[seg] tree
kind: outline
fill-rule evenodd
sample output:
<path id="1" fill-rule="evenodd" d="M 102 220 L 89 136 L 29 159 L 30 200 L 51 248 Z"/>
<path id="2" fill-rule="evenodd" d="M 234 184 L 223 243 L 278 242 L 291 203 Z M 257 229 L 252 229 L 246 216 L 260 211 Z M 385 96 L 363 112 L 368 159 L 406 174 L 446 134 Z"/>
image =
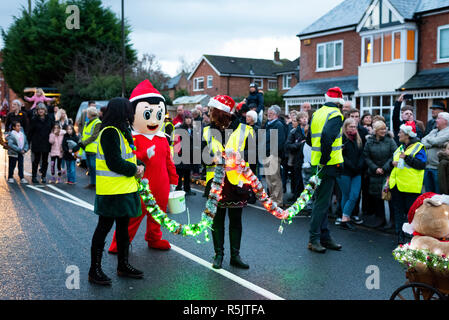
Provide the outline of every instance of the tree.
<path id="1" fill-rule="evenodd" d="M 278 90 L 274 90 L 272 91 L 268 91 L 264 93 L 264 104 L 266 107 L 270 107 L 272 105 L 278 105 L 282 108 L 284 104 L 284 102 L 281 94 Z"/>
<path id="2" fill-rule="evenodd" d="M 3 58 L 3 70 L 5 78 L 11 88 L 18 93 L 22 93 L 24 87 L 31 86 L 55 86 L 71 79 L 73 80 L 89 76 L 93 73 L 99 74 L 115 72 L 121 62 L 121 23 L 119 18 L 109 9 L 102 6 L 101 0 L 73 0 L 69 4 L 78 6 L 80 14 L 80 29 L 67 29 L 66 20 L 69 16 L 66 12 L 67 3 L 56 0 L 37 0 L 31 15 L 22 7 L 22 16 L 14 18 L 14 22 L 7 31 L 2 30 L 2 36 L 4 41 Z M 129 39 L 130 27 L 125 23 L 125 36 L 126 64 L 131 65 L 137 60 L 136 52 L 132 47 Z M 97 66 L 97 70 L 88 69 L 93 65 Z M 74 76 L 66 77 L 70 72 L 74 72 Z"/>

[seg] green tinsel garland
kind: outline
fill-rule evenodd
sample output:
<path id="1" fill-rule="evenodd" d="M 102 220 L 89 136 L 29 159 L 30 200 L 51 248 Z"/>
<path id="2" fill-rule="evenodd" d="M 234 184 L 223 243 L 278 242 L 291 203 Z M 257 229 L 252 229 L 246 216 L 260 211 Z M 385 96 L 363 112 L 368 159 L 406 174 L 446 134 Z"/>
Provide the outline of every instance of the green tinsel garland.
<path id="1" fill-rule="evenodd" d="M 434 253 L 426 249 L 411 249 L 408 244 L 404 245 L 401 245 L 394 250 L 393 251 L 393 256 L 395 260 L 402 264 L 405 268 L 410 269 L 414 268 L 419 263 L 425 264 L 428 268 L 445 272 L 449 272 L 449 259 L 445 254 L 439 255 Z"/>

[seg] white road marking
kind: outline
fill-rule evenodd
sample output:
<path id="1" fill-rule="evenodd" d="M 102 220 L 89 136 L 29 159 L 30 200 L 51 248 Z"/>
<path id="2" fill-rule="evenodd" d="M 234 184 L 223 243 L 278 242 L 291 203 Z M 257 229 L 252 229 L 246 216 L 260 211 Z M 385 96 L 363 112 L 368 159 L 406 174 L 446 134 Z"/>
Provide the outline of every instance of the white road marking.
<path id="1" fill-rule="evenodd" d="M 62 190 L 55 186 L 47 184 L 49 185 L 46 186 L 62 194 L 66 197 L 75 201 L 86 205 L 87 206 L 92 206 L 93 209 L 93 206 L 89 203 L 69 193 Z"/>
<path id="2" fill-rule="evenodd" d="M 43 193 L 59 199 L 76 205 L 87 209 L 92 211 L 94 210 L 94 206 L 90 204 L 81 203 L 65 197 L 61 196 L 58 195 L 51 192 L 47 191 L 35 186 L 27 185 L 27 187 L 32 189 Z"/>
<path id="3" fill-rule="evenodd" d="M 285 300 L 285 299 L 246 280 L 226 270 L 222 269 L 213 269 L 211 263 L 206 261 L 187 251 L 171 243 L 171 246 L 174 251 L 195 262 L 223 276 L 260 295 L 268 299 L 273 300 Z M 73 204 L 87 209 L 92 211 L 94 210 L 94 206 L 74 196 L 70 195 L 70 198 L 67 198 L 43 189 L 39 188 L 35 186 L 27 185 L 27 187 L 59 199 Z M 67 195 L 69 194 L 61 190 L 54 186 L 46 185 L 49 187 L 62 194 Z"/>
<path id="4" fill-rule="evenodd" d="M 181 248 L 171 244 L 171 248 L 175 251 L 191 260 L 196 262 L 201 265 L 239 284 L 244 287 L 265 297 L 271 300 L 285 300 L 285 299 L 262 288 L 226 270 L 222 269 L 216 269 L 212 268 L 211 263 L 204 260 L 200 258 Z"/>

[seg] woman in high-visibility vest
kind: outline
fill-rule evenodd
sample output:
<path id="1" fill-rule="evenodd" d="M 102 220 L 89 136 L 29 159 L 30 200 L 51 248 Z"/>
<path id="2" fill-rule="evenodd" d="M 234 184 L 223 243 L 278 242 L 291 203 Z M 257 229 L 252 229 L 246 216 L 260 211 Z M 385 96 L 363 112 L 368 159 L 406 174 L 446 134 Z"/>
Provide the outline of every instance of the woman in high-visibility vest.
<path id="1" fill-rule="evenodd" d="M 250 188 L 248 182 L 235 171 L 228 171 L 225 177 L 221 195 L 222 197 L 218 204 L 212 227 L 212 234 L 215 253 L 212 267 L 216 269 L 221 269 L 224 253 L 225 222 L 226 212 L 228 210 L 230 247 L 231 255 L 230 264 L 236 267 L 248 270 L 249 266 L 241 260 L 239 253 L 242 234 L 242 221 L 241 217 L 243 209 L 247 204 Z M 250 134 L 253 135 L 253 131 L 251 127 L 244 124 L 238 124 L 236 121 L 231 124 L 232 116 L 232 111 L 235 105 L 234 100 L 227 96 L 217 96 L 209 100 L 209 107 L 211 107 L 211 125 L 204 128 L 203 135 L 204 141 L 203 146 L 203 161 L 205 156 L 210 155 L 211 159 L 219 155 L 227 148 L 231 148 L 236 151 L 240 151 L 244 152 L 248 146 L 247 139 Z M 206 179 L 207 183 L 205 191 L 205 197 L 209 194 L 215 169 L 215 162 L 209 163 L 206 161 Z M 225 139 L 227 129 L 234 129 L 229 139 Z M 228 141 L 224 147 L 225 140 Z"/>
<path id="2" fill-rule="evenodd" d="M 398 238 L 398 244 L 404 244 L 406 241 L 404 232 L 402 230 L 403 223 L 407 222 L 407 213 L 414 202 L 421 193 L 423 184 L 425 168 L 427 160 L 427 154 L 424 146 L 418 139 L 414 121 L 408 121 L 400 126 L 399 137 L 400 146 L 394 153 L 392 163 L 394 167 L 390 175 L 389 182 L 389 187 L 391 191 L 393 208 L 395 220 L 395 231 Z"/>
<path id="3" fill-rule="evenodd" d="M 138 165 L 136 157 L 132 150 L 133 140 L 129 126 L 132 122 L 130 101 L 123 98 L 113 98 L 108 104 L 108 111 L 104 117 L 98 141 L 98 151 L 96 161 L 96 176 L 97 182 L 94 212 L 99 215 L 98 223 L 92 239 L 91 254 L 91 266 L 89 272 L 89 281 L 96 284 L 107 285 L 111 284 L 111 279 L 104 274 L 101 267 L 101 261 L 106 237 L 115 222 L 116 226 L 116 235 L 118 251 L 118 259 L 117 274 L 122 277 L 143 278 L 143 272 L 136 269 L 128 263 L 128 253 L 129 247 L 128 224 L 130 217 L 137 217 L 141 215 L 141 204 L 136 177 L 142 178 L 144 171 L 144 165 Z"/>

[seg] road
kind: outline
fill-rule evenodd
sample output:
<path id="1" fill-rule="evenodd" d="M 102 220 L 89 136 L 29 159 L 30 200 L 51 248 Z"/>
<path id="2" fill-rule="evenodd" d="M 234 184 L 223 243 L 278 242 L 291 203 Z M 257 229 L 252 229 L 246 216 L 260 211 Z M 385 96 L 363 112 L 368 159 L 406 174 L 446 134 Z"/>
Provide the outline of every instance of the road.
<path id="1" fill-rule="evenodd" d="M 148 249 L 144 240 L 145 224 L 141 225 L 130 250 L 130 262 L 145 272 L 144 280 L 123 279 L 116 276 L 116 256 L 105 253 L 103 265 L 105 273 L 112 278 L 113 284 L 110 288 L 92 285 L 86 280 L 90 262 L 90 243 L 97 221 L 97 216 L 93 213 L 94 191 L 82 188 L 89 182 L 84 170 L 77 167 L 77 183 L 74 187 L 64 184 L 31 186 L 18 183 L 10 184 L 5 181 L 5 152 L 0 151 L 0 299 L 46 299 L 89 300 L 93 299 L 210 300 L 264 300 L 268 299 L 307 300 L 321 300 L 334 299 L 343 300 L 388 299 L 393 291 L 405 282 L 404 270 L 393 258 L 391 253 L 395 246 L 395 236 L 378 231 L 360 228 L 355 232 L 345 231 L 332 224 L 330 228 L 334 238 L 344 246 L 341 252 L 329 251 L 324 254 L 313 253 L 307 249 L 309 217 L 295 218 L 292 224 L 285 227 L 282 234 L 278 233 L 280 222 L 257 205 L 244 209 L 241 256 L 250 266 L 250 270 L 241 270 L 229 265 L 229 237 L 225 241 L 225 258 L 221 272 L 211 269 L 210 263 L 214 254 L 212 241 L 198 244 L 195 239 L 173 235 L 164 230 L 164 237 L 172 243 L 173 247 L 170 251 L 165 252 Z M 198 221 L 206 200 L 197 188 L 197 195 L 186 198 L 191 222 Z M 378 287 L 367 287 L 367 283 L 375 283 L 370 280 L 369 266 L 375 266 L 379 276 Z M 187 223 L 187 213 L 172 215 L 178 222 Z M 25 172 L 31 172 L 29 156 L 25 165 Z M 110 244 L 112 233 L 108 235 L 106 247 Z M 75 278 L 79 269 L 79 282 Z"/>

